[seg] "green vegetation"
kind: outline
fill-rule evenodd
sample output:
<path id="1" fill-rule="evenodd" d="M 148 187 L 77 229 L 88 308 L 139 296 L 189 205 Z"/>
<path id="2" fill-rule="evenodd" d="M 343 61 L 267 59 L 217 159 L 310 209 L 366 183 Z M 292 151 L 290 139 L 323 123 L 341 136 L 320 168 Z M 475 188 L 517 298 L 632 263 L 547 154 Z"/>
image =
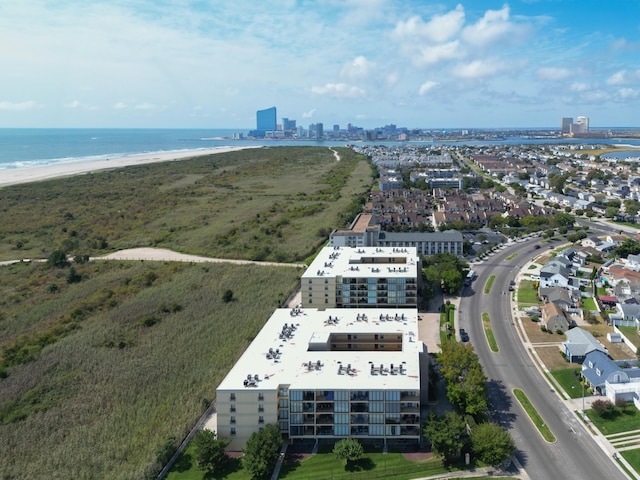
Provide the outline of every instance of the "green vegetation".
<path id="1" fill-rule="evenodd" d="M 634 326 L 619 326 L 618 328 L 622 334 L 624 334 L 626 338 L 630 341 L 635 345 L 637 349 L 640 349 L 640 337 L 638 334 L 637 328 Z"/>
<path id="2" fill-rule="evenodd" d="M 454 326 L 455 306 L 448 301 L 441 306 L 440 321 L 440 339 L 441 343 L 450 340 L 454 335 Z"/>
<path id="3" fill-rule="evenodd" d="M 485 294 L 489 294 L 491 290 L 492 285 L 495 280 L 495 275 L 491 275 L 488 279 L 486 283 L 484 288 L 484 292 Z"/>
<path id="4" fill-rule="evenodd" d="M 157 471 L 168 450 L 174 450 L 214 397 L 216 387 L 271 314 L 278 301 L 295 289 L 301 271 L 290 267 L 270 267 L 249 265 L 100 261 L 75 266 L 83 281 L 71 284 L 65 283 L 66 269 L 49 268 L 44 264 L 21 263 L 0 267 L 1 316 L 0 329 L 0 359 L 9 375 L 0 381 L 0 458 L 12 460 L 0 462 L 0 477 L 46 478 L 54 471 L 61 478 L 95 478 L 108 479 L 139 478 Z M 235 301 L 225 303 L 222 299 L 225 290 L 233 289 Z M 154 324 L 146 327 L 140 321 L 147 316 L 157 318 Z M 59 287 L 53 293 L 48 287 L 54 283 Z"/>
<path id="5" fill-rule="evenodd" d="M 364 448 L 357 439 L 351 438 L 346 438 L 339 441 L 334 445 L 333 452 L 337 459 L 342 460 L 347 468 L 349 463 L 358 460 L 364 453 Z"/>
<path id="6" fill-rule="evenodd" d="M 619 453 L 633 468 L 635 472 L 640 471 L 640 449 L 636 449 L 632 450 L 627 450 L 619 452 Z M 630 478 L 633 478 L 635 475 L 628 471 L 626 467 L 622 463 L 618 461 L 618 463 L 625 471 Z"/>
<path id="7" fill-rule="evenodd" d="M 487 380 L 477 355 L 470 344 L 464 344 L 456 342 L 446 342 L 441 345 L 441 352 L 437 358 L 441 366 L 440 372 L 447 383 L 447 397 L 452 404 L 465 414 L 477 417 L 484 413 L 487 408 Z"/>
<path id="8" fill-rule="evenodd" d="M 490 349 L 494 352 L 498 352 L 499 350 L 494 334 L 491 328 L 491 323 L 490 318 L 488 313 L 484 312 L 483 311 L 482 316 L 483 327 Z"/>
<path id="9" fill-rule="evenodd" d="M 197 432 L 193 440 L 197 464 L 200 468 L 204 468 L 209 474 L 216 474 L 224 471 L 229 459 L 225 451 L 230 442 L 229 440 L 216 438 L 216 433 L 208 429 L 204 429 Z"/>
<path id="10" fill-rule="evenodd" d="M 519 254 L 516 252 L 512 254 L 508 256 L 507 256 L 505 260 L 507 260 L 507 261 L 512 259 L 516 257 Z"/>
<path id="11" fill-rule="evenodd" d="M 467 425 L 463 416 L 454 411 L 447 411 L 441 416 L 433 412 L 430 413 L 423 428 L 424 436 L 430 441 L 433 453 L 444 457 L 445 461 L 450 461 L 457 457 L 466 443 L 467 437 Z"/>
<path id="12" fill-rule="evenodd" d="M 542 303 L 537 296 L 537 287 L 536 289 L 537 282 L 529 280 L 522 280 L 519 285 L 517 293 L 518 297 L 518 308 L 521 309 L 525 307 L 536 305 L 541 305 Z"/>
<path id="13" fill-rule="evenodd" d="M 513 390 L 514 395 L 543 437 L 548 442 L 555 442 L 556 438 L 551 431 L 547 424 L 543 420 L 522 389 L 516 389 Z"/>
<path id="14" fill-rule="evenodd" d="M 268 424 L 257 432 L 253 432 L 247 441 L 242 459 L 242 464 L 245 470 L 250 474 L 251 478 L 256 479 L 264 478 L 272 473 L 277 461 L 283 440 L 279 428 L 278 424 Z"/>
<path id="15" fill-rule="evenodd" d="M 567 395 L 571 398 L 582 398 L 582 385 L 580 382 L 580 377 L 575 373 L 579 373 L 579 369 L 573 368 L 566 368 L 562 369 L 557 369 L 550 371 L 556 381 L 564 390 Z M 585 389 L 585 395 L 590 395 Z"/>
<path id="16" fill-rule="evenodd" d="M 615 407 L 600 413 L 593 409 L 586 410 L 586 414 L 596 427 L 602 434 L 607 435 L 636 430 L 640 429 L 640 413 L 635 407 L 625 408 Z"/>
<path id="17" fill-rule="evenodd" d="M 115 249 L 156 246 L 183 252 L 217 257 L 286 262 L 301 262 L 326 241 L 331 230 L 352 220 L 361 210 L 365 195 L 372 183 L 372 171 L 366 158 L 346 148 L 336 148 L 342 159 L 337 163 L 331 150 L 323 147 L 279 147 L 273 148 L 249 149 L 172 162 L 141 165 L 40 182 L 4 187 L 0 191 L 3 219 L 0 225 L 0 261 L 27 258 L 47 258 L 54 250 L 74 256 L 102 254 Z"/>
<path id="18" fill-rule="evenodd" d="M 516 450 L 514 441 L 508 431 L 496 424 L 486 422 L 476 425 L 471 429 L 470 438 L 472 449 L 475 456 L 482 462 L 489 465 L 497 465 L 514 455 Z"/>
<path id="19" fill-rule="evenodd" d="M 582 309 L 588 311 L 597 311 L 598 309 L 594 300 L 593 297 L 583 297 L 582 300 L 583 304 Z"/>
<path id="20" fill-rule="evenodd" d="M 434 458 L 420 462 L 409 461 L 400 453 L 390 451 L 385 454 L 378 450 L 374 451 L 366 450 L 361 458 L 346 465 L 333 454 L 330 446 L 321 446 L 318 453 L 305 459 L 285 463 L 280 473 L 279 479 L 290 480 L 324 480 L 328 479 L 345 480 L 364 480 L 379 479 L 404 480 L 440 474 L 452 471 L 452 468 L 444 467 L 441 458 Z"/>
<path id="21" fill-rule="evenodd" d="M 247 480 L 250 474 L 243 468 L 241 458 L 229 458 L 222 469 L 218 470 L 214 477 L 205 469 L 198 466 L 196 459 L 195 445 L 191 443 L 178 458 L 176 462 L 166 477 L 166 480 L 201 480 L 209 478 L 215 478 L 227 480 Z"/>
<path id="22" fill-rule="evenodd" d="M 422 258 L 423 268 L 423 277 L 425 281 L 424 289 L 430 298 L 433 292 L 440 288 L 446 293 L 451 294 L 458 294 L 463 285 L 464 279 L 469 268 L 468 263 L 454 255 L 449 253 L 440 253 L 435 255 Z"/>

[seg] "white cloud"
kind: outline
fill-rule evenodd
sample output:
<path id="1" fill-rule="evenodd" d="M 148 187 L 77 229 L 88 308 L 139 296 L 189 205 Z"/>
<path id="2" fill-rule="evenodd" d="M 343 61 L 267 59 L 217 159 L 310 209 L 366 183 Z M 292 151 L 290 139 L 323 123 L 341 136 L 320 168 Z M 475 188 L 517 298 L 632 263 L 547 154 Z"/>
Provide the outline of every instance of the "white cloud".
<path id="1" fill-rule="evenodd" d="M 128 108 L 127 104 L 126 104 L 123 102 L 118 102 L 112 107 L 116 110 L 122 110 Z"/>
<path id="2" fill-rule="evenodd" d="M 400 79 L 400 75 L 396 72 L 391 72 L 386 76 L 385 80 L 385 84 L 387 88 L 390 88 L 397 84 Z"/>
<path id="3" fill-rule="evenodd" d="M 566 68 L 558 67 L 540 67 L 536 72 L 536 76 L 541 80 L 553 81 L 557 81 L 564 80 L 571 77 L 572 71 Z"/>
<path id="4" fill-rule="evenodd" d="M 414 16 L 403 22 L 398 22 L 394 30 L 393 34 L 400 39 L 414 39 L 418 38 L 435 43 L 445 42 L 454 36 L 458 34 L 465 20 L 465 15 L 463 7 L 459 4 L 456 9 L 441 15 L 435 15 L 428 22 L 424 22 L 420 16 Z"/>
<path id="5" fill-rule="evenodd" d="M 640 90 L 631 88 L 621 88 L 618 93 L 621 100 L 630 100 L 640 98 Z"/>
<path id="6" fill-rule="evenodd" d="M 626 85 L 638 82 L 640 81 L 640 70 L 632 71 L 622 70 L 615 73 L 609 77 L 606 81 L 606 85 Z"/>
<path id="7" fill-rule="evenodd" d="M 454 68 L 452 73 L 458 77 L 468 79 L 479 79 L 493 76 L 503 72 L 506 70 L 506 65 L 497 60 L 489 59 L 484 60 L 475 60 L 465 64 L 461 64 Z"/>
<path id="8" fill-rule="evenodd" d="M 462 38 L 470 45 L 481 47 L 498 44 L 511 43 L 520 40 L 528 34 L 529 30 L 529 26 L 525 24 L 520 25 L 510 21 L 510 9 L 508 5 L 504 5 L 502 9 L 498 10 L 487 10 L 482 18 L 472 25 L 465 27 L 462 33 Z"/>
<path id="9" fill-rule="evenodd" d="M 32 100 L 28 100 L 30 101 L 18 102 L 0 101 L 0 110 L 15 111 L 25 111 L 32 110 L 38 107 L 38 104 Z"/>
<path id="10" fill-rule="evenodd" d="M 351 80 L 360 80 L 369 77 L 375 67 L 373 63 L 369 61 L 365 56 L 359 56 L 354 59 L 343 66 L 340 75 Z"/>
<path id="11" fill-rule="evenodd" d="M 303 113 L 302 114 L 302 118 L 309 119 L 307 118 L 312 118 L 316 111 L 316 109 L 315 108 Z"/>
<path id="12" fill-rule="evenodd" d="M 74 100 L 70 102 L 63 105 L 66 108 L 73 110 L 83 109 L 88 110 L 95 110 L 96 108 L 97 107 L 78 101 L 79 100 Z"/>
<path id="13" fill-rule="evenodd" d="M 356 86 L 354 86 L 344 83 L 328 83 L 323 86 L 313 86 L 311 89 L 312 93 L 320 95 L 326 95 L 338 98 L 354 98 L 363 97 L 365 94 L 364 90 Z"/>
<path id="14" fill-rule="evenodd" d="M 574 92 L 585 92 L 589 90 L 589 85 L 583 82 L 572 82 L 569 87 L 570 90 Z"/>
<path id="15" fill-rule="evenodd" d="M 419 88 L 418 94 L 421 96 L 425 95 L 425 94 L 438 85 L 439 85 L 439 83 L 434 81 L 425 81 Z"/>
<path id="16" fill-rule="evenodd" d="M 460 44 L 457 40 L 444 44 L 421 47 L 414 59 L 414 64 L 421 66 L 429 65 L 452 59 L 464 57 L 464 53 L 460 49 Z"/>

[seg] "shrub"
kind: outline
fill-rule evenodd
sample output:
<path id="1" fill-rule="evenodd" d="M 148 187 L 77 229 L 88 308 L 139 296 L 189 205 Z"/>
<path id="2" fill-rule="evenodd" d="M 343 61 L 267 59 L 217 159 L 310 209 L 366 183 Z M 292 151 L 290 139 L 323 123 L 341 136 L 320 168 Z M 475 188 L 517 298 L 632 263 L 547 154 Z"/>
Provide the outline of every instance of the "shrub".
<path id="1" fill-rule="evenodd" d="M 591 407 L 597 414 L 601 416 L 606 413 L 612 411 L 614 407 L 614 404 L 610 400 L 606 399 L 598 399 L 592 402 Z"/>
<path id="2" fill-rule="evenodd" d="M 225 303 L 229 303 L 230 302 L 234 299 L 233 296 L 234 295 L 232 290 L 229 289 L 225 291 L 222 298 Z"/>

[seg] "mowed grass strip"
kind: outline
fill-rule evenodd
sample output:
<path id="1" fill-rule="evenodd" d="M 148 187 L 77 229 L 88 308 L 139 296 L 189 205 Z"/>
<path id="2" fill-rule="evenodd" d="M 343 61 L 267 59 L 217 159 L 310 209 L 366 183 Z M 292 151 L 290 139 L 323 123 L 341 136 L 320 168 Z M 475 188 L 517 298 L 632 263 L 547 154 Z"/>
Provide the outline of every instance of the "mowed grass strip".
<path id="1" fill-rule="evenodd" d="M 214 398 L 216 387 L 265 323 L 280 300 L 296 289 L 301 271 L 290 267 L 270 267 L 250 265 L 103 261 L 74 266 L 83 280 L 69 285 L 65 280 L 70 268 L 48 269 L 42 264 L 20 264 L 0 267 L 0 289 L 3 293 L 0 350 L 3 359 L 10 351 L 19 358 L 32 354 L 32 358 L 7 368 L 8 377 L 0 380 L 0 478 L 85 478 L 118 479 L 146 478 L 145 472 L 158 471 L 157 453 L 172 437 L 176 447 Z M 75 327 L 54 340 L 53 336 L 59 323 L 75 323 Z M 233 291 L 233 300 L 225 303 L 223 296 L 228 289 Z"/>
<path id="2" fill-rule="evenodd" d="M 484 288 L 484 294 L 489 294 L 491 290 L 493 283 L 495 280 L 495 275 L 491 275 L 487 280 L 487 281 Z"/>
<path id="3" fill-rule="evenodd" d="M 499 348 L 493 332 L 491 328 L 491 323 L 490 318 L 488 313 L 484 312 L 482 314 L 482 320 L 484 332 L 491 350 L 494 352 L 498 352 Z"/>
<path id="4" fill-rule="evenodd" d="M 517 388 L 513 390 L 514 395 L 520 403 L 523 408 L 543 437 L 546 441 L 552 443 L 556 441 L 556 438 L 530 401 L 523 390 Z"/>

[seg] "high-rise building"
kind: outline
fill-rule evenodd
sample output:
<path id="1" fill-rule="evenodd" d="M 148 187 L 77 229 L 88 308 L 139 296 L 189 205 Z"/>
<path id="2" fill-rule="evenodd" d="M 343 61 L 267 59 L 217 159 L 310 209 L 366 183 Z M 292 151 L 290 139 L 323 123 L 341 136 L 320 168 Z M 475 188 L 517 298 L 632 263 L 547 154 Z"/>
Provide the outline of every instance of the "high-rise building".
<path id="1" fill-rule="evenodd" d="M 264 137 L 267 132 L 273 132 L 277 130 L 277 117 L 276 106 L 267 109 L 256 111 L 256 129 L 249 132 L 249 136 L 260 137 Z"/>
<path id="2" fill-rule="evenodd" d="M 295 119 L 283 118 L 283 130 L 287 131 L 291 131 L 296 130 L 296 121 Z"/>
<path id="3" fill-rule="evenodd" d="M 322 139 L 324 136 L 323 127 L 323 123 L 319 122 L 315 124 L 315 137 L 318 139 Z"/>
<path id="4" fill-rule="evenodd" d="M 573 122 L 573 118 L 571 117 L 563 117 L 561 120 L 561 134 L 569 134 L 571 131 L 571 126 Z"/>
<path id="5" fill-rule="evenodd" d="M 589 133 L 589 118 L 585 116 L 578 116 L 577 118 L 578 132 L 576 133 L 579 133 L 584 134 Z"/>

